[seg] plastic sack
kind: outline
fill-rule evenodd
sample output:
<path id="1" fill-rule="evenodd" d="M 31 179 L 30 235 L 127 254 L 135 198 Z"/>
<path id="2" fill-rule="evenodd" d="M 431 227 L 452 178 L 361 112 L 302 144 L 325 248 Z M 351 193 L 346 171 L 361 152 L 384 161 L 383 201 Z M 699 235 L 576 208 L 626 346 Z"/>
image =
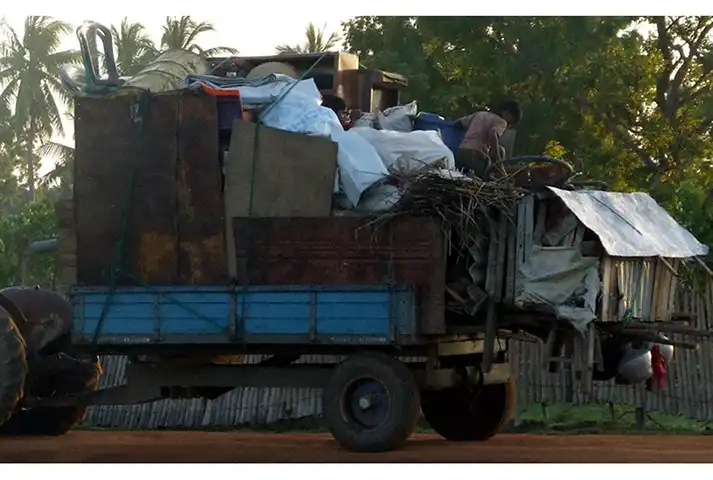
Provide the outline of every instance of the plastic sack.
<path id="1" fill-rule="evenodd" d="M 362 114 L 354 123 L 354 128 L 361 127 L 375 128 L 376 114 L 371 113 L 367 112 Z"/>
<path id="2" fill-rule="evenodd" d="M 394 207 L 401 198 L 402 194 L 396 186 L 384 183 L 377 183 L 368 188 L 363 194 L 357 206 L 357 211 L 372 213 L 379 213 L 387 211 Z"/>
<path id="3" fill-rule="evenodd" d="M 414 101 L 406 105 L 391 107 L 381 112 L 377 111 L 376 115 L 381 129 L 402 132 L 409 132 L 413 131 L 413 119 L 416 115 L 418 111 L 417 102 Z"/>
<path id="4" fill-rule="evenodd" d="M 259 116 L 264 125 L 282 130 L 311 135 L 329 136 L 333 134 L 343 132 L 343 128 L 336 114 L 330 109 L 321 106 L 321 95 L 315 84 L 313 79 L 298 81 L 295 87 L 290 87 L 294 82 L 286 84 L 278 97 L 278 101 L 265 109 Z M 281 96 L 289 90 L 285 96 Z"/>
<path id="5" fill-rule="evenodd" d="M 443 160 L 445 169 L 455 169 L 455 163 L 454 154 L 443 142 L 437 132 L 431 131 L 415 131 L 406 133 L 386 130 L 377 130 L 362 127 L 349 130 L 360 136 L 369 142 L 375 149 L 387 169 L 404 173 L 418 170 L 424 167 Z"/>
<path id="6" fill-rule="evenodd" d="M 352 205 L 358 205 L 362 193 L 372 185 L 388 175 L 387 171 L 377 151 L 366 139 L 350 130 L 337 133 L 331 136 L 338 146 L 338 161 L 339 177 L 341 188 Z"/>

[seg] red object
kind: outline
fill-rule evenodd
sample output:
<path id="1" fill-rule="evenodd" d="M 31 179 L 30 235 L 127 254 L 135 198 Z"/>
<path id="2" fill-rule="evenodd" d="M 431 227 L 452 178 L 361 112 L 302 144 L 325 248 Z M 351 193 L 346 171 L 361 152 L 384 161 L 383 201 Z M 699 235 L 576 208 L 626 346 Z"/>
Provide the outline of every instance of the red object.
<path id="1" fill-rule="evenodd" d="M 231 89 L 219 89 L 213 88 L 208 86 L 203 83 L 199 83 L 204 92 L 210 95 L 218 97 L 240 97 L 240 93 L 239 90 Z"/>
<path id="2" fill-rule="evenodd" d="M 660 345 L 654 345 L 651 350 L 652 358 L 651 362 L 652 362 L 653 379 L 656 383 L 658 390 L 662 390 L 665 386 L 666 372 L 665 362 L 660 350 Z"/>

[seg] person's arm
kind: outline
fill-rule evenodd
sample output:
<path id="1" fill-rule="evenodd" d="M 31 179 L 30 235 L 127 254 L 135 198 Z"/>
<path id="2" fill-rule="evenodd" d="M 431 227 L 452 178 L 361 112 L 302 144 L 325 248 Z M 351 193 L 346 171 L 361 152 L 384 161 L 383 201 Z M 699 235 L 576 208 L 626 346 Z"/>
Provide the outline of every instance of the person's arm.
<path id="1" fill-rule="evenodd" d="M 473 114 L 460 118 L 455 121 L 455 125 L 459 126 L 465 129 L 467 129 L 471 122 L 473 118 L 474 114 Z"/>
<path id="2" fill-rule="evenodd" d="M 497 164 L 501 164 L 504 160 L 500 146 L 499 141 L 500 133 L 500 129 L 496 128 L 491 128 L 488 134 L 488 138 L 490 150 L 491 159 L 495 161 Z"/>

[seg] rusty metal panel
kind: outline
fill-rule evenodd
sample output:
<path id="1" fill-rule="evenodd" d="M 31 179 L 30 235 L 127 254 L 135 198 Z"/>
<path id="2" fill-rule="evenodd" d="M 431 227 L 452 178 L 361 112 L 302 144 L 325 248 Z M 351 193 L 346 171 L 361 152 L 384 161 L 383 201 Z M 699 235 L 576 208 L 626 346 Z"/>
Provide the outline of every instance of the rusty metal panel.
<path id="1" fill-rule="evenodd" d="M 144 141 L 132 199 L 132 217 L 129 223 L 129 240 L 126 244 L 125 254 L 131 261 L 130 272 L 135 270 L 134 276 L 145 284 L 161 284 L 176 283 L 178 275 L 176 188 L 175 176 L 178 147 L 176 128 L 178 121 L 178 95 L 158 95 L 153 98 L 148 115 L 145 121 Z"/>
<path id="2" fill-rule="evenodd" d="M 127 97 L 78 100 L 75 117 L 76 144 L 75 165 L 75 199 L 74 204 L 77 235 L 77 267 L 78 283 L 88 285 L 100 285 L 106 282 L 116 255 L 116 248 L 121 234 L 125 233 L 121 283 L 173 283 L 177 276 L 176 207 L 175 179 L 177 146 L 178 101 L 175 95 L 152 96 L 142 135 L 132 115 L 137 99 Z M 127 197 L 133 176 L 133 191 L 131 199 Z M 128 209 L 127 227 L 122 224 Z"/>
<path id="3" fill-rule="evenodd" d="M 79 283 L 90 284 L 102 284 L 106 279 L 120 228 L 120 219 L 123 213 L 122 203 L 130 176 L 130 160 L 135 157 L 134 125 L 130 115 L 132 103 L 130 99 L 78 98 L 76 102 L 75 116 L 74 210 L 77 241 L 77 274 Z"/>
<path id="4" fill-rule="evenodd" d="M 179 101 L 178 153 L 176 174 L 178 254 L 178 283 L 194 285 L 221 284 L 228 281 L 225 236 L 225 208 L 222 196 L 222 175 L 219 157 L 217 103 L 214 97 L 205 96 L 181 95 Z"/>
<path id="5" fill-rule="evenodd" d="M 432 219 L 412 217 L 394 220 L 377 228 L 370 227 L 364 218 L 333 217 L 324 218 L 234 218 L 232 222 L 234 230 L 238 283 L 248 285 L 319 284 L 324 285 L 367 284 L 385 284 L 391 281 L 413 285 L 418 291 L 420 300 L 421 334 L 436 334 L 445 332 L 444 308 L 445 268 L 445 253 L 443 236 L 439 223 Z"/>

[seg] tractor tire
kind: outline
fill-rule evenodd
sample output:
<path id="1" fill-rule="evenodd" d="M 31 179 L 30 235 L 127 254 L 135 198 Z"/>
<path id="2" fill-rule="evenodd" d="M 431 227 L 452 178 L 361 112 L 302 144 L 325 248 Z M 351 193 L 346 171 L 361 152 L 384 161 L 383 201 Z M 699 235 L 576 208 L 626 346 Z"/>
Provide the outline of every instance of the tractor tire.
<path id="1" fill-rule="evenodd" d="M 377 352 L 367 352 L 352 356 L 335 368 L 333 376 L 324 392 L 323 407 L 325 420 L 334 438 L 344 447 L 355 452 L 381 452 L 400 448 L 410 436 L 417 422 L 419 413 L 419 390 L 414 376 L 405 364 L 390 356 Z"/>
<path id="2" fill-rule="evenodd" d="M 28 370 L 24 340 L 12 318 L 0 310 L 0 426 L 4 424 L 12 414 L 23 397 L 25 382 Z"/>
<path id="3" fill-rule="evenodd" d="M 510 378 L 506 383 L 480 386 L 474 390 L 459 388 L 452 388 L 441 390 L 421 392 L 421 409 L 426 420 L 437 433 L 446 439 L 452 441 L 482 441 L 487 440 L 497 434 L 510 420 L 514 412 L 516 397 L 516 385 L 514 379 Z"/>
<path id="4" fill-rule="evenodd" d="M 0 295 L 11 301 L 19 310 L 24 318 L 25 324 L 21 326 L 25 340 L 27 356 L 31 358 L 35 355 L 43 355 L 66 351 L 71 343 L 72 313 L 70 302 L 61 294 L 52 290 L 33 287 L 20 287 L 14 286 L 0 289 Z M 14 312 L 9 312 L 12 317 Z"/>
<path id="5" fill-rule="evenodd" d="M 65 434 L 84 419 L 86 415 L 87 406 L 65 406 L 61 407 L 38 407 L 31 409 L 21 409 L 16 411 L 4 425 L 0 426 L 0 435 L 7 436 L 57 436 Z M 98 389 L 101 372 L 101 366 L 99 361 L 87 361 L 77 365 L 77 367 L 69 376 L 65 376 L 61 379 L 53 379 L 61 394 L 67 394 L 94 391 Z"/>

